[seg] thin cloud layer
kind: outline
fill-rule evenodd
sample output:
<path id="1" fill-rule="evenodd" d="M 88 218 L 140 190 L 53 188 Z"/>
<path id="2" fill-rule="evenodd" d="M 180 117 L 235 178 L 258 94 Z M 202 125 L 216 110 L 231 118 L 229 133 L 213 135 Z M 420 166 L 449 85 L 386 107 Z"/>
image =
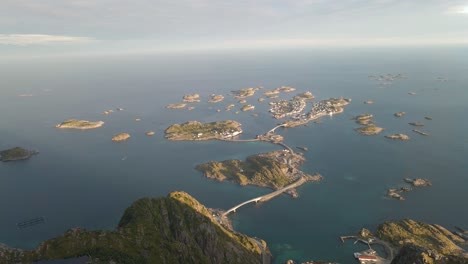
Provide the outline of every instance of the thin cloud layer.
<path id="1" fill-rule="evenodd" d="M 87 37 L 62 36 L 58 35 L 33 34 L 32 34 L 0 34 L 0 44 L 7 45 L 27 46 L 28 45 L 43 45 L 57 43 L 61 44 L 70 43 L 86 43 L 90 42 L 95 41 L 94 39 Z"/>

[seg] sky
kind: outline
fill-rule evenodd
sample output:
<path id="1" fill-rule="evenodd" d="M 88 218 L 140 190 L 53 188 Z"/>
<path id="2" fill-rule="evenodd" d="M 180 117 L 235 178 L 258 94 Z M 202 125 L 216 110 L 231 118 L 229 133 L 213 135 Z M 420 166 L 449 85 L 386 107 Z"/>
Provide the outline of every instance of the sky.
<path id="1" fill-rule="evenodd" d="M 468 0 L 273 0 L 0 0 L 0 56 L 40 56 L 74 54 L 135 53 L 201 50 L 315 47 L 394 46 L 459 45 L 468 44 Z"/>

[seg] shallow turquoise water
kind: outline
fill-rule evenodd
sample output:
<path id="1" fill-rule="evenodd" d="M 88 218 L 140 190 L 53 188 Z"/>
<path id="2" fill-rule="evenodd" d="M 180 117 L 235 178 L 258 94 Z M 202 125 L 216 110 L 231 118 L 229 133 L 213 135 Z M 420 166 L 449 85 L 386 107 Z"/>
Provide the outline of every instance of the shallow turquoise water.
<path id="1" fill-rule="evenodd" d="M 235 100 L 229 96 L 219 104 L 197 103 L 193 111 L 163 109 L 165 104 L 178 102 L 184 93 L 199 92 L 206 101 L 211 93 L 227 95 L 231 90 L 262 85 L 268 90 L 283 85 L 297 86 L 299 92 L 310 90 L 320 99 L 343 96 L 354 99 L 343 114 L 323 119 L 323 124 L 278 131 L 290 146 L 308 146 L 304 171 L 321 173 L 325 178 L 323 183 L 300 186 L 298 199 L 281 196 L 264 204 L 244 207 L 232 216 L 236 229 L 249 235 L 263 238 L 268 242 L 278 264 L 289 257 L 299 260 L 320 259 L 351 263 L 352 253 L 363 248 L 349 243 L 341 244 L 337 236 L 353 233 L 362 227 L 375 228 L 381 221 L 405 218 L 411 218 L 452 227 L 468 225 L 468 213 L 466 209 L 468 178 L 468 138 L 466 116 L 468 93 L 468 50 L 457 48 L 428 49 L 330 50 L 212 54 L 38 60 L 0 64 L 0 149 L 19 146 L 39 150 L 40 154 L 25 162 L 0 164 L 0 242 L 16 247 L 31 248 L 43 240 L 61 234 L 70 227 L 81 226 L 89 229 L 114 228 L 124 209 L 136 199 L 146 196 L 159 197 L 175 190 L 185 190 L 209 207 L 226 208 L 270 190 L 253 187 L 244 187 L 207 180 L 192 167 L 205 161 L 238 158 L 279 148 L 265 143 L 185 142 L 168 142 L 163 139 L 163 130 L 172 123 L 191 120 L 210 121 L 229 118 L 242 122 L 246 139 L 263 132 L 278 123 L 267 114 L 267 102 L 257 103 L 258 94 L 247 102 L 255 104 L 260 117 L 253 117 L 248 113 L 224 112 L 224 107 Z M 362 136 L 352 130 L 358 126 L 349 118 L 367 112 L 374 114 L 377 124 L 385 128 L 384 134 L 404 132 L 412 138 L 407 143 L 386 140 L 382 135 L 370 137 Z M 404 177 L 423 177 L 432 180 L 433 186 L 406 194 L 406 201 L 402 202 L 385 198 L 386 188 L 400 186 Z M 54 129 L 54 125 L 70 117 L 106 121 L 105 127 L 90 131 L 66 131 Z M 397 80 L 390 86 L 381 87 L 367 75 L 403 72 L 409 79 Z M 16 229 L 16 222 L 44 215 L 47 223 L 23 230 Z M 407 122 L 422 121 L 427 125 L 420 129 L 431 133 L 431 137 L 417 136 Z M 127 143 L 113 144 L 109 139 L 119 132 L 129 132 L 133 136 Z M 103 117 L 102 111 L 122 106 L 126 110 Z M 407 111 L 406 117 L 398 119 L 392 116 L 397 111 Z M 155 137 L 145 137 L 146 130 L 156 130 Z M 364 100 L 375 100 L 375 105 L 364 105 Z M 439 76 L 447 78 L 445 82 L 434 81 Z M 17 94 L 33 94 L 33 97 L 18 97 Z M 432 121 L 423 120 L 425 115 L 433 117 Z M 417 92 L 413 97 L 407 92 Z"/>

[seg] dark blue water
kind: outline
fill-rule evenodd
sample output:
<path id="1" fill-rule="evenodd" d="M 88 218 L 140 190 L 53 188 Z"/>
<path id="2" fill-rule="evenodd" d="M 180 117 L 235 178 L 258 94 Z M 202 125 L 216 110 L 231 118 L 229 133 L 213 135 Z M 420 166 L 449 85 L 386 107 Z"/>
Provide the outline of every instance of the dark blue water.
<path id="1" fill-rule="evenodd" d="M 212 121 L 230 118 L 242 122 L 246 138 L 253 137 L 278 123 L 267 114 L 268 102 L 256 102 L 260 94 L 246 100 L 256 106 L 257 118 L 248 112 L 235 114 L 239 106 L 229 112 L 223 111 L 226 105 L 238 101 L 227 95 L 231 90 L 262 85 L 269 89 L 284 85 L 296 86 L 299 92 L 311 90 L 319 100 L 331 97 L 349 97 L 353 99 L 343 114 L 323 119 L 323 124 L 279 130 L 290 146 L 308 146 L 304 171 L 321 173 L 325 178 L 324 182 L 300 187 L 298 200 L 282 196 L 258 206 L 246 206 L 232 216 L 236 229 L 249 235 L 263 238 L 268 242 L 277 263 L 289 258 L 300 260 L 320 259 L 352 263 L 352 252 L 364 249 L 351 243 L 341 244 L 337 236 L 355 233 L 361 227 L 375 228 L 381 221 L 408 218 L 441 224 L 447 227 L 468 226 L 467 193 L 468 179 L 468 124 L 465 114 L 468 109 L 468 50 L 460 48 L 425 49 L 324 50 L 136 56 L 132 57 L 98 57 L 10 62 L 0 62 L 0 149 L 18 146 L 39 150 L 40 154 L 24 162 L 0 164 L 0 242 L 16 247 L 33 248 L 42 240 L 59 235 L 69 228 L 79 226 L 91 229 L 110 229 L 115 227 L 124 209 L 137 199 L 144 196 L 159 197 L 175 190 L 186 191 L 209 207 L 226 208 L 270 190 L 253 187 L 242 187 L 208 180 L 192 168 L 197 164 L 211 160 L 242 158 L 255 153 L 274 150 L 279 147 L 264 143 L 188 142 L 168 142 L 163 139 L 163 130 L 172 123 L 192 120 Z M 386 188 L 401 186 L 404 177 L 421 177 L 431 179 L 433 186 L 405 194 L 406 201 L 402 202 L 385 198 Z M 352 130 L 358 126 L 350 118 L 361 113 L 373 113 L 377 124 L 387 130 L 381 135 L 371 137 L 361 136 Z M 68 131 L 55 129 L 54 125 L 68 118 L 106 121 L 102 128 L 89 131 Z M 194 104 L 194 111 L 163 109 L 166 104 L 179 102 L 183 94 L 200 92 L 205 102 Z M 368 79 L 368 74 L 403 73 L 409 77 L 382 88 L 376 81 Z M 18 230 L 15 223 L 43 215 L 46 223 L 27 229 Z M 429 138 L 413 133 L 407 122 L 422 121 L 427 125 L 420 129 L 431 134 Z M 390 133 L 407 133 L 412 139 L 406 142 L 390 141 L 382 136 Z M 129 141 L 117 144 L 110 141 L 112 135 L 126 131 L 132 135 Z M 211 93 L 224 94 L 227 99 L 217 104 L 205 103 Z M 126 110 L 103 116 L 102 111 L 121 107 Z M 400 110 L 408 113 L 399 120 L 392 115 Z M 143 135 L 148 130 L 156 131 L 154 138 Z M 442 82 L 434 81 L 438 77 L 445 77 L 448 81 Z M 362 104 L 367 100 L 376 101 L 373 105 Z M 18 97 L 17 94 L 32 94 L 32 97 Z M 433 117 L 432 121 L 424 120 L 424 116 Z M 294 94 L 283 94 L 284 99 Z M 412 97 L 408 92 L 418 93 Z"/>

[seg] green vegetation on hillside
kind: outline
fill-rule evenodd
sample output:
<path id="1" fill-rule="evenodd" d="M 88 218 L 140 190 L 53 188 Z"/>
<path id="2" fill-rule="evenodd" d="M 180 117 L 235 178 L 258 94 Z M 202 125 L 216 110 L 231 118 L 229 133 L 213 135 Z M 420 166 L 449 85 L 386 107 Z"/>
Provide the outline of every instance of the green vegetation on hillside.
<path id="1" fill-rule="evenodd" d="M 18 160 L 27 159 L 33 155 L 37 153 L 37 152 L 24 149 L 20 147 L 17 147 L 9 149 L 1 151 L 0 152 L 0 160 L 3 161 L 11 161 Z"/>
<path id="2" fill-rule="evenodd" d="M 441 226 L 422 223 L 412 220 L 402 220 L 395 222 L 387 222 L 379 226 L 377 233 L 377 235 L 380 239 L 391 242 L 394 245 L 398 247 L 408 244 L 432 250 L 439 254 L 450 255 L 459 255 L 463 250 L 455 244 L 464 241 Z"/>
<path id="3" fill-rule="evenodd" d="M 239 132 L 243 131 L 240 128 L 241 124 L 235 121 L 230 120 L 221 121 L 208 123 L 201 123 L 196 121 L 192 121 L 182 124 L 176 124 L 172 125 L 165 130 L 165 137 L 170 140 L 206 140 L 220 138 L 227 136 L 235 132 Z"/>
<path id="4" fill-rule="evenodd" d="M 212 161 L 202 164 L 196 166 L 196 169 L 202 172 L 207 177 L 222 181 L 226 180 L 235 182 L 241 185 L 249 185 L 247 184 L 270 187 L 276 189 L 286 186 L 293 181 L 285 175 L 288 171 L 293 169 L 286 164 L 278 161 L 269 154 L 265 154 L 253 155 L 248 157 L 245 161 L 238 160 Z"/>
<path id="5" fill-rule="evenodd" d="M 210 214 L 209 210 L 188 194 L 181 192 L 173 192 L 166 198 L 153 199 L 145 198 L 136 201 L 124 213 L 115 231 L 88 231 L 80 229 L 73 229 L 68 231 L 62 236 L 45 241 L 36 250 L 28 251 L 0 249 L 0 263 L 28 263 L 39 260 L 72 258 L 82 256 L 88 256 L 96 263 L 132 263 L 136 264 L 169 263 L 262 263 L 261 250 L 255 241 L 247 236 L 232 232 L 219 225 Z"/>

